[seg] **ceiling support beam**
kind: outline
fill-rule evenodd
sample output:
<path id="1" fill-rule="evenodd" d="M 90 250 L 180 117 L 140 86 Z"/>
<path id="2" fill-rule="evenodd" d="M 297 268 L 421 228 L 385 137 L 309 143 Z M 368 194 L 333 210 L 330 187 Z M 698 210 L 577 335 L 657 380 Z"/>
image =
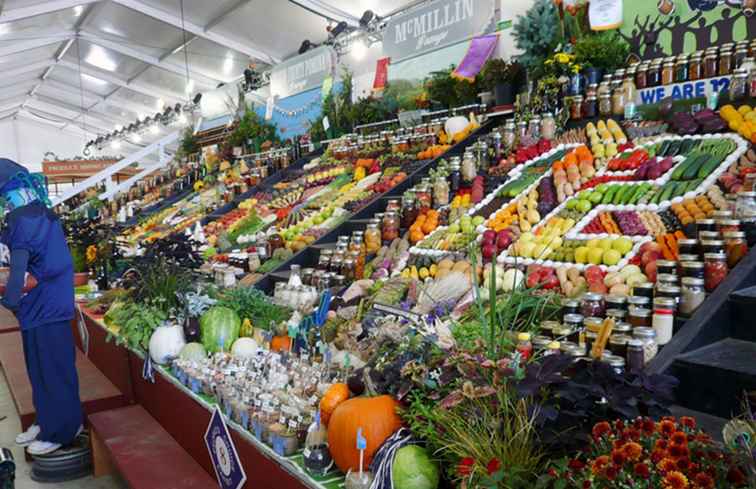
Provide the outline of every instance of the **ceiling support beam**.
<path id="1" fill-rule="evenodd" d="M 0 13 L 0 23 L 6 23 L 46 14 L 79 6 L 87 5 L 98 2 L 100 0 L 50 0 L 30 6 L 8 9 Z"/>
<path id="2" fill-rule="evenodd" d="M 320 0 L 288 0 L 305 9 L 322 16 L 337 21 L 335 22 L 346 21 L 350 26 L 357 27 L 359 24 L 359 19 L 349 13 Z"/>
<path id="3" fill-rule="evenodd" d="M 41 70 L 46 68 L 50 66 L 51 62 L 50 59 L 46 61 L 42 61 L 21 66 L 17 68 L 3 71 L 1 76 L 8 78 L 31 72 Z"/>
<path id="4" fill-rule="evenodd" d="M 251 0 L 238 0 L 224 11 L 219 14 L 214 18 L 209 21 L 204 27 L 204 32 L 207 33 L 226 19 L 233 13 L 251 2 Z"/>
<path id="5" fill-rule="evenodd" d="M 42 37 L 38 39 L 32 39 L 19 42 L 15 42 L 6 47 L 0 48 L 0 57 L 9 56 L 31 50 L 59 43 L 70 40 L 73 36 L 73 33 L 66 36 L 60 36 Z"/>
<path id="6" fill-rule="evenodd" d="M 133 121 L 129 119 L 102 113 L 92 112 L 91 109 L 94 105 L 88 108 L 81 107 L 48 97 L 41 95 L 35 95 L 30 98 L 51 106 L 56 107 L 95 119 L 111 124 L 116 125 L 120 124 L 123 125 Z M 76 120 L 79 116 L 78 116 L 70 120 Z"/>
<path id="7" fill-rule="evenodd" d="M 186 77 L 187 72 L 185 67 L 168 61 L 163 61 L 158 57 L 147 54 L 137 49 L 132 48 L 123 42 L 118 42 L 85 32 L 82 32 L 81 38 L 89 42 L 138 60 L 182 77 Z M 206 88 L 214 89 L 222 80 L 206 75 L 190 69 L 190 77 L 199 86 L 203 86 Z"/>
<path id="8" fill-rule="evenodd" d="M 136 92 L 152 97 L 161 97 L 168 103 L 184 103 L 187 97 L 154 86 L 141 83 L 134 81 L 129 82 L 103 70 L 92 68 L 82 65 L 81 72 L 87 75 Z M 60 60 L 59 65 L 77 72 L 79 71 L 79 64 L 65 60 Z"/>
<path id="9" fill-rule="evenodd" d="M 210 32 L 206 32 L 204 27 L 186 20 L 182 21 L 180 17 L 153 6 L 142 0 L 112 0 L 113 2 L 161 21 L 169 24 L 179 29 L 184 29 L 189 33 L 199 36 L 242 53 L 248 56 L 273 64 L 280 62 L 280 59 L 272 56 L 260 48 L 248 44 L 218 33 Z"/>

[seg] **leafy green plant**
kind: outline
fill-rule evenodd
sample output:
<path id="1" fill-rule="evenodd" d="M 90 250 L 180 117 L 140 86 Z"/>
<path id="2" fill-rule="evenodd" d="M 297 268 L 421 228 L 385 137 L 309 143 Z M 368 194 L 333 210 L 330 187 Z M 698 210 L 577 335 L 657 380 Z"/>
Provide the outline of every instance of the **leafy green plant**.
<path id="1" fill-rule="evenodd" d="M 72 246 L 70 250 L 73 262 L 74 272 L 77 273 L 83 273 L 88 271 L 88 264 L 87 264 L 85 247 L 81 246 Z"/>
<path id="2" fill-rule="evenodd" d="M 498 58 L 492 58 L 487 61 L 482 70 L 480 76 L 480 88 L 487 90 L 493 90 L 496 85 L 500 83 L 508 83 L 517 84 L 521 83 L 525 75 L 523 66 L 518 61 L 508 61 Z"/>
<path id="3" fill-rule="evenodd" d="M 217 306 L 226 307 L 236 312 L 241 319 L 250 319 L 254 327 L 256 327 L 266 330 L 273 330 L 276 325 L 291 318 L 292 311 L 288 308 L 273 304 L 267 296 L 258 289 L 246 287 L 236 287 L 219 293 L 217 299 Z"/>
<path id="4" fill-rule="evenodd" d="M 435 102 L 446 108 L 452 108 L 470 104 L 475 102 L 480 91 L 477 78 L 475 82 L 471 83 L 469 81 L 457 79 L 451 76 L 455 67 L 452 65 L 448 69 L 431 72 L 429 77 L 425 80 L 425 88 L 431 101 Z"/>
<path id="5" fill-rule="evenodd" d="M 280 139 L 278 138 L 275 125 L 264 121 L 252 110 L 247 110 L 242 118 L 241 118 L 237 127 L 229 137 L 227 143 L 228 147 L 244 146 L 250 139 L 258 145 L 268 141 L 275 143 L 279 143 Z"/>
<path id="6" fill-rule="evenodd" d="M 192 154 L 196 153 L 200 151 L 200 147 L 197 139 L 192 128 L 188 127 L 183 133 L 182 137 L 179 143 L 178 156 L 181 157 L 186 157 Z"/>
<path id="7" fill-rule="evenodd" d="M 607 71 L 614 70 L 623 66 L 630 52 L 630 48 L 627 42 L 619 35 L 617 31 L 606 31 L 599 33 L 585 36 L 577 40 L 574 46 L 574 52 L 577 63 L 584 66 L 598 68 Z"/>
<path id="8" fill-rule="evenodd" d="M 164 259 L 159 259 L 151 263 L 139 265 L 139 279 L 132 290 L 131 296 L 134 302 L 147 305 L 158 309 L 167 315 L 174 314 L 182 309 L 180 297 L 190 290 L 192 282 L 191 274 L 184 268 L 168 262 Z"/>
<path id="9" fill-rule="evenodd" d="M 518 17 L 514 25 L 515 46 L 523 52 L 518 58 L 530 72 L 535 72 L 541 68 L 544 60 L 550 55 L 560 42 L 560 24 L 557 10 L 552 0 L 536 0 L 531 8 L 523 15 Z"/>
<path id="10" fill-rule="evenodd" d="M 160 308 L 147 304 L 129 302 L 124 304 L 115 303 L 108 312 L 108 316 L 117 330 L 117 334 L 108 333 L 108 342 L 115 337 L 116 344 L 127 345 L 131 348 L 145 351 L 149 351 L 149 342 L 153 333 L 167 318 L 167 314 Z"/>

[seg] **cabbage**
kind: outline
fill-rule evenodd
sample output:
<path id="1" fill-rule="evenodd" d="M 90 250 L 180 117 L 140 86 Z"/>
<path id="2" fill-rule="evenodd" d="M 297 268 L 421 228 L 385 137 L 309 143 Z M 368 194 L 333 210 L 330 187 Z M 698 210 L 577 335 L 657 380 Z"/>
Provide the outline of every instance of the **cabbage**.
<path id="1" fill-rule="evenodd" d="M 437 465 L 430 458 L 424 449 L 415 445 L 411 445 L 400 448 L 397 452 L 394 459 L 392 468 L 393 476 L 392 480 L 394 489 L 437 489 L 439 482 L 439 471 Z"/>
<path id="2" fill-rule="evenodd" d="M 152 359 L 156 364 L 163 365 L 178 357 L 185 344 L 183 329 L 180 326 L 175 325 L 171 326 L 162 326 L 157 328 L 153 333 L 150 339 L 149 346 L 149 353 Z"/>
<path id="3" fill-rule="evenodd" d="M 183 360 L 187 360 L 197 362 L 204 360 L 208 357 L 205 349 L 203 345 L 199 343 L 193 342 L 185 345 L 180 352 L 179 357 Z"/>
<path id="4" fill-rule="evenodd" d="M 226 307 L 218 306 L 211 308 L 200 317 L 200 327 L 202 339 L 202 343 L 208 353 L 214 353 L 220 351 L 229 351 L 233 343 L 238 339 L 241 323 L 240 317 L 234 311 Z"/>

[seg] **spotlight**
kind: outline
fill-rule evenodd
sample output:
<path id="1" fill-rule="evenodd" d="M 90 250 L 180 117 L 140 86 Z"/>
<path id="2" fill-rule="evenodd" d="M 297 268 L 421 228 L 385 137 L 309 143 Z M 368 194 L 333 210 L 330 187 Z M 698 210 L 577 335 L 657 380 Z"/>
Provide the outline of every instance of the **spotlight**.
<path id="1" fill-rule="evenodd" d="M 138 134 L 134 134 L 133 139 L 136 143 L 140 143 L 142 140 L 142 139 L 141 135 L 137 133 Z"/>
<path id="2" fill-rule="evenodd" d="M 150 129 L 152 134 L 153 134 L 157 135 L 159 132 L 159 127 L 156 122 L 155 124 L 152 125 Z"/>
<path id="3" fill-rule="evenodd" d="M 112 142 L 111 147 L 115 149 L 121 148 L 120 147 L 121 145 L 120 141 L 116 140 Z"/>
<path id="4" fill-rule="evenodd" d="M 181 113 L 178 119 L 179 124 L 186 124 L 187 120 L 187 119 L 184 113 Z"/>
<path id="5" fill-rule="evenodd" d="M 348 25 L 346 21 L 341 21 L 332 28 L 330 30 L 330 34 L 332 38 L 336 38 L 337 37 L 343 33 L 348 30 Z"/>
<path id="6" fill-rule="evenodd" d="M 299 53 L 300 55 L 305 53 L 314 47 L 314 46 L 310 41 L 306 39 L 302 43 L 298 51 L 298 55 Z"/>
<path id="7" fill-rule="evenodd" d="M 202 93 L 198 93 L 194 96 L 193 103 L 197 106 L 200 102 L 202 98 Z"/>
<path id="8" fill-rule="evenodd" d="M 359 21 L 360 26 L 364 28 L 368 27 L 372 20 L 376 18 L 374 12 L 370 10 L 366 10 L 363 14 Z"/>
<path id="9" fill-rule="evenodd" d="M 91 154 L 91 150 L 89 149 L 89 145 L 88 145 L 84 148 L 83 153 L 83 155 L 87 157 L 89 157 Z"/>
<path id="10" fill-rule="evenodd" d="M 181 107 L 182 108 L 180 103 L 176 103 L 174 107 L 174 111 L 178 113 L 179 112 L 181 111 Z"/>

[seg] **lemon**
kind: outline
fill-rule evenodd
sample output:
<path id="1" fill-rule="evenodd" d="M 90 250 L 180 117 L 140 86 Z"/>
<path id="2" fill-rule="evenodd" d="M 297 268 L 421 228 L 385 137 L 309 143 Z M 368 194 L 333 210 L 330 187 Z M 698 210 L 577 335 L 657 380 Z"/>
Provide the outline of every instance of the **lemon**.
<path id="1" fill-rule="evenodd" d="M 730 129 L 734 131 L 738 131 L 741 125 L 739 121 L 735 120 L 731 120 L 729 123 L 729 125 Z"/>
<path id="2" fill-rule="evenodd" d="M 748 105 L 743 105 L 738 108 L 738 112 L 741 116 L 745 116 L 748 113 L 752 111 L 752 108 Z"/>

